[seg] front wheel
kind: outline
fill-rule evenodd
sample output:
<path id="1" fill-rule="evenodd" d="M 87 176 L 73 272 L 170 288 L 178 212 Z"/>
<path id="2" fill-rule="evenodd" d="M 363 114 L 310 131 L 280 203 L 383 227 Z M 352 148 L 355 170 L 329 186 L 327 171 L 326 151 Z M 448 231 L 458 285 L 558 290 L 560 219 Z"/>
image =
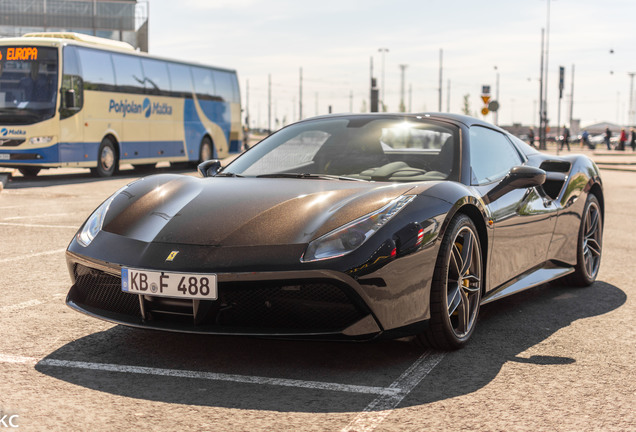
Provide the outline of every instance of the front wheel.
<path id="1" fill-rule="evenodd" d="M 431 315 L 428 329 L 420 336 L 420 340 L 426 345 L 439 349 L 457 349 L 463 347 L 469 340 L 474 330 L 476 324 L 481 298 L 483 280 L 482 275 L 482 251 L 476 227 L 472 220 L 464 214 L 458 214 L 451 221 L 442 242 L 436 264 L 431 288 L 430 311 Z"/>
<path id="2" fill-rule="evenodd" d="M 578 235 L 577 246 L 577 262 L 574 273 L 566 276 L 564 280 L 568 285 L 581 287 L 588 286 L 595 281 L 599 271 L 602 252 L 602 242 L 603 226 L 602 215 L 599 202 L 595 195 L 590 194 L 587 199 L 582 216 Z"/>
<path id="3" fill-rule="evenodd" d="M 20 167 L 22 168 L 18 168 L 19 172 L 25 177 L 29 178 L 33 178 L 37 176 L 41 169 L 40 167 Z"/>
<path id="4" fill-rule="evenodd" d="M 118 171 L 118 158 L 114 143 L 107 137 L 102 140 L 97 155 L 97 167 L 90 170 L 95 175 L 101 177 L 109 177 Z"/>

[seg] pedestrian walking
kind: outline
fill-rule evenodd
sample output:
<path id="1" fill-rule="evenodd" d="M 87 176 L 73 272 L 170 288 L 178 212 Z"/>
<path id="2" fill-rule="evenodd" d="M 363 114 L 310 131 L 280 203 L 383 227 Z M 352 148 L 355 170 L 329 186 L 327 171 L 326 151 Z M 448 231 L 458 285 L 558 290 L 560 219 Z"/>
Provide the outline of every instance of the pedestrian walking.
<path id="1" fill-rule="evenodd" d="M 632 151 L 636 151 L 636 131 L 633 126 L 630 130 L 630 145 L 632 149 Z"/>
<path id="2" fill-rule="evenodd" d="M 570 136 L 570 132 L 568 128 L 564 124 L 564 129 L 562 139 L 560 145 L 560 150 L 562 150 L 565 144 L 567 147 L 568 151 L 570 151 L 570 146 L 569 142 Z"/>
<path id="3" fill-rule="evenodd" d="M 625 149 L 625 144 L 627 140 L 627 135 L 625 129 L 626 128 L 621 128 L 617 150 L 624 151 Z"/>
<path id="4" fill-rule="evenodd" d="M 581 138 L 581 148 L 583 148 L 585 146 L 590 149 L 594 149 L 596 147 L 590 142 L 589 137 L 589 132 L 588 134 L 587 130 L 583 130 L 583 132 Z"/>
<path id="5" fill-rule="evenodd" d="M 604 138 L 606 146 L 607 146 L 607 150 L 612 150 L 610 142 L 611 141 L 612 133 L 609 127 L 607 127 L 605 133 L 605 138 Z"/>
<path id="6" fill-rule="evenodd" d="M 530 128 L 528 132 L 528 138 L 529 144 L 533 147 L 535 147 L 535 136 L 533 128 Z"/>

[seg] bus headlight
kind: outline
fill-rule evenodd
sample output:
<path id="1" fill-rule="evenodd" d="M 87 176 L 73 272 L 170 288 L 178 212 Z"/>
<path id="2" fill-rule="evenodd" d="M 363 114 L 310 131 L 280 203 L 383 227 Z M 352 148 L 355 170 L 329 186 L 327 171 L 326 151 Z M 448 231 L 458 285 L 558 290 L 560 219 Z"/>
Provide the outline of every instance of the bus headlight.
<path id="1" fill-rule="evenodd" d="M 37 137 L 33 137 L 29 139 L 30 144 L 37 145 L 42 145 L 50 143 L 53 139 L 53 136 L 39 136 Z"/>

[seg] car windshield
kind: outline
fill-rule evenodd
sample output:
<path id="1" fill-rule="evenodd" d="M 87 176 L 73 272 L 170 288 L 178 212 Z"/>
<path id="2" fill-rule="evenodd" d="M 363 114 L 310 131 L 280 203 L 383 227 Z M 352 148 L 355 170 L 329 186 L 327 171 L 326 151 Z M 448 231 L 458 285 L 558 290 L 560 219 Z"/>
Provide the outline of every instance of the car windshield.
<path id="1" fill-rule="evenodd" d="M 225 168 L 223 173 L 254 177 L 340 178 L 356 180 L 401 182 L 454 179 L 454 169 L 458 132 L 457 128 L 449 124 L 435 121 L 423 117 L 385 116 L 362 115 L 346 117 L 327 117 L 300 122 L 282 129 L 262 141 Z"/>
<path id="2" fill-rule="evenodd" d="M 55 113 L 57 90 L 58 54 L 56 48 L 24 46 L 1 46 L 0 54 L 0 124 L 12 125 L 19 124 L 32 124 L 53 117 Z"/>

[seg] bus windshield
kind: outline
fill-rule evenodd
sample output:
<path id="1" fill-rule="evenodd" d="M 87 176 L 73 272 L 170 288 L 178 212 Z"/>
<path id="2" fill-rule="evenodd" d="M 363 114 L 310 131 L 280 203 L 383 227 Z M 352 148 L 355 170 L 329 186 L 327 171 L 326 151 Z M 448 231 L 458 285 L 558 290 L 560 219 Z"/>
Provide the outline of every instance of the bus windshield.
<path id="1" fill-rule="evenodd" d="M 24 46 L 1 46 L 0 51 L 0 124 L 14 125 L 23 124 L 32 124 L 53 117 L 55 113 L 57 92 L 58 52 L 56 48 L 48 47 Z"/>

